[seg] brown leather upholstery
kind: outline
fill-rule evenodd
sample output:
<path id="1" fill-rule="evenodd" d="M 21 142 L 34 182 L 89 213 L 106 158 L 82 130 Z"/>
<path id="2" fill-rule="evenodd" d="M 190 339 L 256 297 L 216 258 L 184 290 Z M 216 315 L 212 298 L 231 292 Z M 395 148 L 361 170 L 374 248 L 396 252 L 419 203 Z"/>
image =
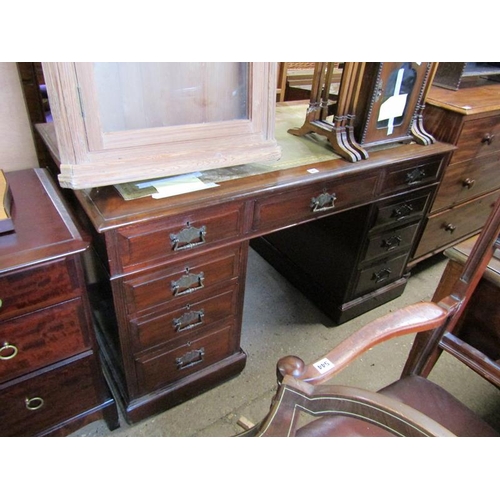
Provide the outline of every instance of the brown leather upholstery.
<path id="1" fill-rule="evenodd" d="M 497 432 L 457 399 L 442 388 L 429 380 L 419 376 L 409 376 L 395 382 L 380 391 L 383 394 L 408 405 L 420 411 L 445 427 L 458 436 L 465 437 L 471 437 L 500 436 Z M 351 437 L 386 437 L 394 435 L 377 426 L 351 417 L 332 416 L 320 418 L 304 426 L 298 430 L 296 435 L 302 437 L 336 437 L 340 436 Z"/>

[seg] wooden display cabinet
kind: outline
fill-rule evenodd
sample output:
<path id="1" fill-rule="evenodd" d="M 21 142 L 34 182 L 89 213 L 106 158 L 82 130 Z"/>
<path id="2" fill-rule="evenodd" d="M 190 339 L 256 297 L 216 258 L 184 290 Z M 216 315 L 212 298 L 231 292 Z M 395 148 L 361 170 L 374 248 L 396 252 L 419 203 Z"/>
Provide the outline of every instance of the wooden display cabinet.
<path id="1" fill-rule="evenodd" d="M 275 160 L 280 157 L 280 150 L 274 137 L 274 108 L 276 85 L 276 63 L 239 63 L 235 62 L 209 63 L 156 62 L 152 63 L 65 63 L 42 63 L 47 87 L 58 149 L 61 161 L 59 181 L 63 187 L 78 189 L 121 183 L 260 161 Z"/>

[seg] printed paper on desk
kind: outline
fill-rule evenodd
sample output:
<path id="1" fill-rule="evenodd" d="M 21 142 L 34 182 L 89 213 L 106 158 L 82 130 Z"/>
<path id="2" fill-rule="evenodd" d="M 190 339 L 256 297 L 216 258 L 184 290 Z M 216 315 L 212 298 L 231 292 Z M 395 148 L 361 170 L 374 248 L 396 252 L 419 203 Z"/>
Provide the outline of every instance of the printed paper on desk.
<path id="1" fill-rule="evenodd" d="M 153 185 L 158 192 L 158 193 L 152 195 L 152 198 L 157 199 L 193 192 L 210 188 L 217 187 L 219 184 L 211 183 L 206 183 L 195 177 L 188 179 L 182 179 L 169 183 L 161 183 L 161 185 Z"/>

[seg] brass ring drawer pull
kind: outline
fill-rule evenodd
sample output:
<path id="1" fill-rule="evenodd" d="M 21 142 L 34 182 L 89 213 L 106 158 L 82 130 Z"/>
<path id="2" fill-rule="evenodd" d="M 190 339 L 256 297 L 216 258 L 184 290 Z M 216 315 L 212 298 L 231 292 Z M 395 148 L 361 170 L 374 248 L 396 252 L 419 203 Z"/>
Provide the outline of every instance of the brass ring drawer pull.
<path id="1" fill-rule="evenodd" d="M 335 202 L 337 198 L 335 194 L 330 194 L 325 191 L 317 197 L 311 199 L 311 203 L 310 205 L 313 211 L 314 212 L 318 212 L 327 210 L 335 208 Z"/>
<path id="2" fill-rule="evenodd" d="M 31 411 L 35 411 L 40 409 L 44 404 L 44 400 L 40 397 L 35 397 L 31 398 L 26 398 L 25 401 L 26 408 Z"/>
<path id="3" fill-rule="evenodd" d="M 18 348 L 15 346 L 6 342 L 5 342 L 3 346 L 0 349 L 0 360 L 9 360 L 14 358 L 18 353 Z"/>

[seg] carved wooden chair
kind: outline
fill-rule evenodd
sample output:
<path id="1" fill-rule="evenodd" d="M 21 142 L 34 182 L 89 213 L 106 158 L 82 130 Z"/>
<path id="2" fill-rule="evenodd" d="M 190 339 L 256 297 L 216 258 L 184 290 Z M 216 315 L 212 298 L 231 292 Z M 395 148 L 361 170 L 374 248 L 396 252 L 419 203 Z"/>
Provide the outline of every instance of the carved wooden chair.
<path id="1" fill-rule="evenodd" d="M 457 399 L 427 377 L 441 351 L 446 350 L 500 389 L 500 364 L 458 338 L 452 332 L 495 250 L 500 248 L 500 202 L 499 198 L 451 294 L 439 302 L 421 302 L 391 313 L 372 322 L 345 340 L 320 360 L 307 365 L 299 358 L 290 356 L 281 359 L 277 366 L 279 388 L 266 418 L 244 434 L 251 436 L 487 436 L 499 436 L 498 432 Z M 323 385 L 365 351 L 386 340 L 399 336 L 418 333 L 400 379 L 376 393 L 344 386 Z M 299 416 L 303 412 L 316 418 L 299 427 Z"/>

